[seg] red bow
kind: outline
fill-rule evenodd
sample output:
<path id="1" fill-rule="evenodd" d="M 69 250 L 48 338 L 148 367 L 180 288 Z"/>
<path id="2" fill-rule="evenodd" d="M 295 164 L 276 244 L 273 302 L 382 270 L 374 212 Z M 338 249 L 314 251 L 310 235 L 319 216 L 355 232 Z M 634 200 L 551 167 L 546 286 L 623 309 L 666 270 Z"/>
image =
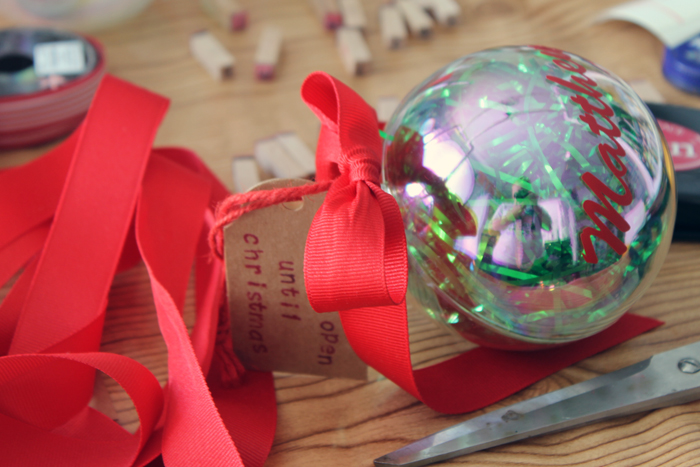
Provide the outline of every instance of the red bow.
<path id="1" fill-rule="evenodd" d="M 317 153 L 318 181 L 334 180 L 324 203 L 315 216 L 307 240 L 305 254 L 305 282 L 310 303 L 318 313 L 372 306 L 399 305 L 406 294 L 407 274 L 406 243 L 401 215 L 394 199 L 381 189 L 381 163 L 382 145 L 375 111 L 347 86 L 327 74 L 316 72 L 307 78 L 302 88 L 302 97 L 323 123 Z M 333 256 L 337 261 L 326 261 Z"/>

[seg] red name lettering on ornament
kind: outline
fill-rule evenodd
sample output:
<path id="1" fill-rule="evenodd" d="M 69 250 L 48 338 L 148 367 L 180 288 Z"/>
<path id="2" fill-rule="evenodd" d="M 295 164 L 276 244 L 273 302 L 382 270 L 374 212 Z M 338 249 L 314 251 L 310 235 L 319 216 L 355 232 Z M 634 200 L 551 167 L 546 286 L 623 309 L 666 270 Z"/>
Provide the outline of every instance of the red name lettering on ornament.
<path id="1" fill-rule="evenodd" d="M 577 74 L 572 76 L 570 82 L 548 74 L 547 80 L 578 93 L 570 99 L 582 108 L 584 114 L 579 117 L 595 135 L 605 134 L 613 144 L 601 143 L 596 147 L 605 164 L 621 184 L 624 192 L 621 194 L 606 185 L 591 172 L 584 173 L 580 178 L 596 196 L 600 203 L 590 200 L 583 202 L 583 209 L 598 228 L 586 227 L 580 232 L 580 238 L 583 248 L 583 259 L 589 263 L 598 263 L 598 258 L 592 240 L 594 236 L 604 241 L 618 254 L 623 255 L 627 250 L 627 246 L 608 227 L 601 219 L 601 215 L 622 232 L 629 232 L 630 226 L 611 204 L 611 202 L 623 206 L 629 206 L 633 199 L 632 192 L 623 177 L 628 171 L 621 158 L 627 154 L 617 140 L 621 135 L 620 129 L 611 119 L 614 113 L 611 107 L 602 98 L 604 94 L 596 89 L 597 82 L 585 75 L 586 71 L 584 67 L 572 61 L 570 56 L 561 50 L 539 46 L 533 46 L 540 52 L 555 59 L 553 63 L 563 69 Z"/>
<path id="2" fill-rule="evenodd" d="M 248 280 L 246 284 L 247 288 L 246 292 L 248 319 L 248 331 L 247 335 L 254 353 L 268 353 L 267 347 L 264 343 L 264 339 L 262 331 L 264 327 L 264 310 L 268 309 L 263 303 L 262 293 L 267 288 L 267 284 L 258 280 Z M 262 275 L 261 255 L 264 253 L 262 249 L 254 248 L 259 243 L 258 237 L 248 233 L 243 236 L 244 243 L 253 246 L 253 248 L 244 250 L 245 267 L 252 275 L 251 279 L 255 279 L 255 275 Z"/>

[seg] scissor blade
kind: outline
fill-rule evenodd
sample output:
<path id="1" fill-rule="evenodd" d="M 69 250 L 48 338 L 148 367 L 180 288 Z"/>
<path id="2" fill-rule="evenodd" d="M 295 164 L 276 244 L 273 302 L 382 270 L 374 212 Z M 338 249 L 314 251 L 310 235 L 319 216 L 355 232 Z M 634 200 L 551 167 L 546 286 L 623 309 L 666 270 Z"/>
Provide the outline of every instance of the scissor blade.
<path id="1" fill-rule="evenodd" d="M 612 373 L 498 410 L 462 423 L 425 438 L 375 460 L 375 466 L 395 466 L 416 467 L 426 465 L 484 449 L 613 417 L 700 399 L 700 372 L 694 373 L 684 372 L 679 369 L 679 361 L 687 357 L 700 360 L 700 342 L 666 352 Z"/>
<path id="2" fill-rule="evenodd" d="M 428 464 L 510 442 L 505 440 L 486 446 L 486 439 L 479 442 L 478 438 L 485 435 L 489 429 L 513 421 L 521 416 L 534 411 L 608 385 L 642 371 L 650 364 L 651 358 L 621 369 L 571 386 L 508 406 L 458 424 L 417 441 L 375 460 L 375 466 L 409 466 L 414 467 Z"/>

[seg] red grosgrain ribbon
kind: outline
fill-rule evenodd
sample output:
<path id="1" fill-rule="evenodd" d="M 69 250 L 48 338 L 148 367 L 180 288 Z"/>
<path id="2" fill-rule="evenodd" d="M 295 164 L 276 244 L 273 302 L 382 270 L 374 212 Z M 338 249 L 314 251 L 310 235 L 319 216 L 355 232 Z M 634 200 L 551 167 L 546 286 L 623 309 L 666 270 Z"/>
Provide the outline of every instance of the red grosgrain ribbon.
<path id="1" fill-rule="evenodd" d="M 277 411 L 271 374 L 250 371 L 232 389 L 215 376 L 227 352 L 214 352 L 219 317 L 223 306 L 223 264 L 208 255 L 207 234 L 214 224 L 213 207 L 229 194 L 193 153 L 176 148 L 150 149 L 167 104 L 165 99 L 109 76 L 103 80 L 84 123 L 70 138 L 43 157 L 24 166 L 0 172 L 0 286 L 24 268 L 0 308 L 0 463 L 4 466 L 143 466 L 161 453 L 167 466 L 261 466 L 271 448 Z M 99 352 L 108 291 L 115 272 L 134 265 L 142 257 L 150 276 L 158 320 L 168 351 L 168 382 L 164 389 L 142 364 L 121 355 Z M 87 404 L 92 394 L 95 369 L 101 370 L 120 384 L 131 397 L 140 418 L 140 428 L 134 436 Z M 192 264 L 195 263 L 196 323 L 190 336 L 181 317 Z M 211 366 L 209 385 L 204 379 Z M 253 418 L 251 408 L 259 411 Z"/>
<path id="2" fill-rule="evenodd" d="M 510 352 L 481 347 L 434 366 L 413 372 L 410 357 L 405 295 L 407 279 L 406 244 L 400 212 L 394 199 L 380 189 L 381 146 L 375 112 L 350 88 L 325 73 L 312 73 L 303 84 L 301 96 L 323 123 L 317 150 L 317 176 L 320 182 L 333 180 L 324 203 L 314 218 L 306 244 L 304 274 L 310 303 L 317 312 L 339 311 L 345 332 L 352 347 L 363 360 L 430 407 L 445 413 L 461 413 L 478 409 L 502 399 L 547 376 L 576 362 L 662 324 L 654 319 L 627 314 L 613 326 L 594 336 L 552 351 Z"/>
<path id="3" fill-rule="evenodd" d="M 406 258 L 406 243 L 401 215 L 394 199 L 380 188 L 382 143 L 379 136 L 375 111 L 347 86 L 325 74 L 315 73 L 308 77 L 302 88 L 302 97 L 322 122 L 317 160 L 318 182 L 324 182 L 328 176 L 338 173 L 329 190 L 325 201 L 313 220 L 307 240 L 305 254 L 305 283 L 310 303 L 317 312 L 336 311 L 379 305 L 401 304 L 405 298 L 408 274 Z M 333 261 L 327 262 L 329 252 L 333 252 Z"/>

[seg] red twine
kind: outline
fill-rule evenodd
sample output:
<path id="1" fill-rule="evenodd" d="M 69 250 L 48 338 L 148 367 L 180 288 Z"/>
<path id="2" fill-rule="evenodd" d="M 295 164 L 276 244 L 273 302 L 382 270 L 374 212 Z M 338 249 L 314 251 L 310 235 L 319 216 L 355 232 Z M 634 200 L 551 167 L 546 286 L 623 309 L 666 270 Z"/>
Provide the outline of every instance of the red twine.
<path id="1" fill-rule="evenodd" d="M 302 197 L 320 193 L 329 189 L 331 182 L 327 181 L 296 187 L 280 188 L 240 193 L 229 196 L 217 205 L 215 213 L 215 222 L 208 239 L 211 250 L 218 258 L 223 259 L 223 230 L 224 226 L 236 220 L 245 213 L 286 202 L 301 200 Z"/>

